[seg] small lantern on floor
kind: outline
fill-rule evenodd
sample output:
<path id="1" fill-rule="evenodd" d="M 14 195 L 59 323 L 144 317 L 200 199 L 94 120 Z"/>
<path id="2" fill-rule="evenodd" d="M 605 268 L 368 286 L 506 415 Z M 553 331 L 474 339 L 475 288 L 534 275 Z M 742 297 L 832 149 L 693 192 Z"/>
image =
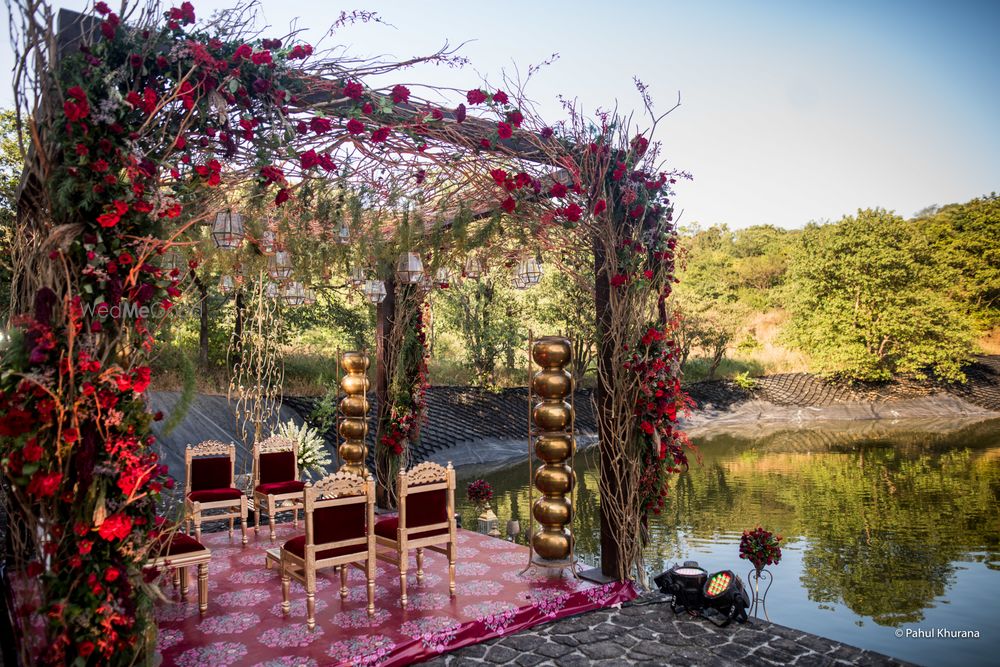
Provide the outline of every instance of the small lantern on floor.
<path id="1" fill-rule="evenodd" d="M 480 278 L 483 272 L 483 266 L 481 260 L 475 256 L 469 256 L 465 263 L 463 271 L 463 276 L 468 279 L 477 280 Z"/>
<path id="2" fill-rule="evenodd" d="M 232 211 L 219 212 L 212 226 L 211 235 L 216 246 L 223 249 L 235 249 L 241 244 L 245 236 L 243 221 L 243 215 Z"/>
<path id="3" fill-rule="evenodd" d="M 401 254 L 397 262 L 396 271 L 396 275 L 399 281 L 404 284 L 418 284 L 424 276 L 423 266 L 418 254 L 411 252 Z"/>
<path id="4" fill-rule="evenodd" d="M 290 306 L 302 306 L 305 302 L 306 296 L 304 286 L 299 282 L 291 282 L 283 289 L 281 295 L 286 304 Z"/>
<path id="5" fill-rule="evenodd" d="M 436 286 L 442 289 L 448 289 L 451 284 L 451 271 L 446 267 L 441 267 L 436 270 L 434 282 Z"/>
<path id="6" fill-rule="evenodd" d="M 288 251 L 278 251 L 268 259 L 268 274 L 273 280 L 281 282 L 287 280 L 292 275 L 292 267 L 291 256 Z"/>
<path id="7" fill-rule="evenodd" d="M 386 289 L 383 281 L 379 280 L 367 280 L 364 284 L 363 292 L 367 300 L 374 305 L 382 302 L 386 296 Z"/>
<path id="8" fill-rule="evenodd" d="M 227 296 L 235 291 L 235 282 L 232 276 L 224 275 L 220 279 L 219 288 L 220 294 Z"/>
<path id="9" fill-rule="evenodd" d="M 487 507 L 485 511 L 478 516 L 477 521 L 477 531 L 492 537 L 500 537 L 498 522 L 498 518 L 491 507 Z"/>
<path id="10" fill-rule="evenodd" d="M 520 262 L 515 273 L 525 285 L 527 287 L 531 287 L 535 286 L 540 282 L 542 275 L 542 269 L 538 260 L 533 257 L 527 257 Z"/>

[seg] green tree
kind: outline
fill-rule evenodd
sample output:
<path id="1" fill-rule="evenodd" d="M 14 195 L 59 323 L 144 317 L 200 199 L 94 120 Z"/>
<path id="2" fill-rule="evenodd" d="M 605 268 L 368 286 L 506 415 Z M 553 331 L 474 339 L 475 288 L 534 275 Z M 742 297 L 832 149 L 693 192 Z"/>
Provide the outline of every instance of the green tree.
<path id="1" fill-rule="evenodd" d="M 448 326 L 458 332 L 463 343 L 466 357 L 465 362 L 474 372 L 478 383 L 483 386 L 493 386 L 496 382 L 497 366 L 501 357 L 520 346 L 524 336 L 520 326 L 520 305 L 502 280 L 490 276 L 475 280 L 467 280 L 438 293 L 443 318 Z"/>
<path id="2" fill-rule="evenodd" d="M 968 311 L 982 328 L 1000 327 L 1000 195 L 993 194 L 962 204 L 950 205 L 940 209 L 935 208 L 923 215 L 919 214 L 913 222 L 924 230 L 934 249 L 938 262 L 952 269 L 959 279 L 952 285 L 953 291 L 966 305 Z"/>
<path id="3" fill-rule="evenodd" d="M 546 328 L 544 335 L 561 333 L 573 342 L 573 357 L 571 369 L 575 378 L 582 381 L 595 359 L 596 345 L 596 323 L 593 305 L 593 292 L 582 285 L 580 276 L 571 275 L 561 270 L 552 270 L 545 275 L 539 288 L 529 292 L 529 306 L 534 312 L 540 324 Z M 592 266 L 592 258 L 588 257 L 583 261 Z"/>
<path id="4" fill-rule="evenodd" d="M 12 269 L 11 262 L 13 238 L 16 219 L 16 208 L 17 190 L 23 168 L 23 157 L 18 140 L 16 116 L 12 110 L 1 110 L 0 115 L 0 322 L 5 322 L 8 317 Z"/>
<path id="5" fill-rule="evenodd" d="M 812 355 L 817 371 L 862 380 L 884 380 L 902 372 L 922 376 L 928 370 L 948 380 L 963 380 L 962 365 L 969 357 L 974 331 L 970 320 L 948 290 L 955 277 L 953 271 L 939 263 L 922 230 L 884 209 L 867 209 L 833 224 L 807 226 L 790 265 L 792 319 L 787 333 L 789 340 Z"/>

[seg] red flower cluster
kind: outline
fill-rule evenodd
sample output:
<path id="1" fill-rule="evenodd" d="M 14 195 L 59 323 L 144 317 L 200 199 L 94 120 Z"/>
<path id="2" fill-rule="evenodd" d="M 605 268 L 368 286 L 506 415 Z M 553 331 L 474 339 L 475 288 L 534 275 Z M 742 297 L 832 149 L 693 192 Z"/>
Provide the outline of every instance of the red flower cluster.
<path id="1" fill-rule="evenodd" d="M 783 539 L 781 535 L 776 535 L 758 526 L 752 530 L 744 530 L 741 539 L 739 550 L 741 559 L 750 560 L 758 574 L 765 566 L 779 564 L 782 554 L 779 543 Z"/>
<path id="2" fill-rule="evenodd" d="M 482 479 L 477 479 L 467 485 L 467 499 L 473 504 L 479 506 L 490 502 L 493 498 L 493 491 L 490 484 L 486 481 Z"/>

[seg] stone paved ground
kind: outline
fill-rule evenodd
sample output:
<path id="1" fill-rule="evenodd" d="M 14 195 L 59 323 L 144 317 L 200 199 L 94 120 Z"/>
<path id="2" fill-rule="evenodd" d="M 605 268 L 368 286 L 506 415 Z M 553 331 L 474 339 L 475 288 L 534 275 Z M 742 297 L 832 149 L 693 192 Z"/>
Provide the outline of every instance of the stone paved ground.
<path id="1" fill-rule="evenodd" d="M 769 667 L 776 665 L 794 665 L 798 667 L 866 665 L 902 666 L 906 663 L 875 653 L 779 625 L 753 620 L 743 625 L 735 623 L 722 629 L 705 620 L 693 618 L 684 613 L 674 614 L 662 596 L 655 594 L 618 609 L 599 610 L 538 626 L 523 632 L 464 648 L 428 661 L 425 665 L 459 667 L 488 664 L 509 664 L 527 667 L 542 666 L 577 667 L 635 665 L 688 665 L 707 666 L 738 665 Z"/>

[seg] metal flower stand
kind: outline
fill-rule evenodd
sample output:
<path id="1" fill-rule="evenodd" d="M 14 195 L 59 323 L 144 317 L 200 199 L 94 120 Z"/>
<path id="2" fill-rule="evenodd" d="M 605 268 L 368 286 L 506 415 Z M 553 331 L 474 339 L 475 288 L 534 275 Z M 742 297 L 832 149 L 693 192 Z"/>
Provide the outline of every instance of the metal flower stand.
<path id="1" fill-rule="evenodd" d="M 751 604 L 751 614 L 758 619 L 758 612 L 762 612 L 766 621 L 770 621 L 766 609 L 766 595 L 773 582 L 773 575 L 768 569 L 764 568 L 758 570 L 755 568 L 748 573 L 748 583 L 752 583 L 753 598 Z M 761 584 L 764 583 L 763 593 L 761 593 Z"/>

